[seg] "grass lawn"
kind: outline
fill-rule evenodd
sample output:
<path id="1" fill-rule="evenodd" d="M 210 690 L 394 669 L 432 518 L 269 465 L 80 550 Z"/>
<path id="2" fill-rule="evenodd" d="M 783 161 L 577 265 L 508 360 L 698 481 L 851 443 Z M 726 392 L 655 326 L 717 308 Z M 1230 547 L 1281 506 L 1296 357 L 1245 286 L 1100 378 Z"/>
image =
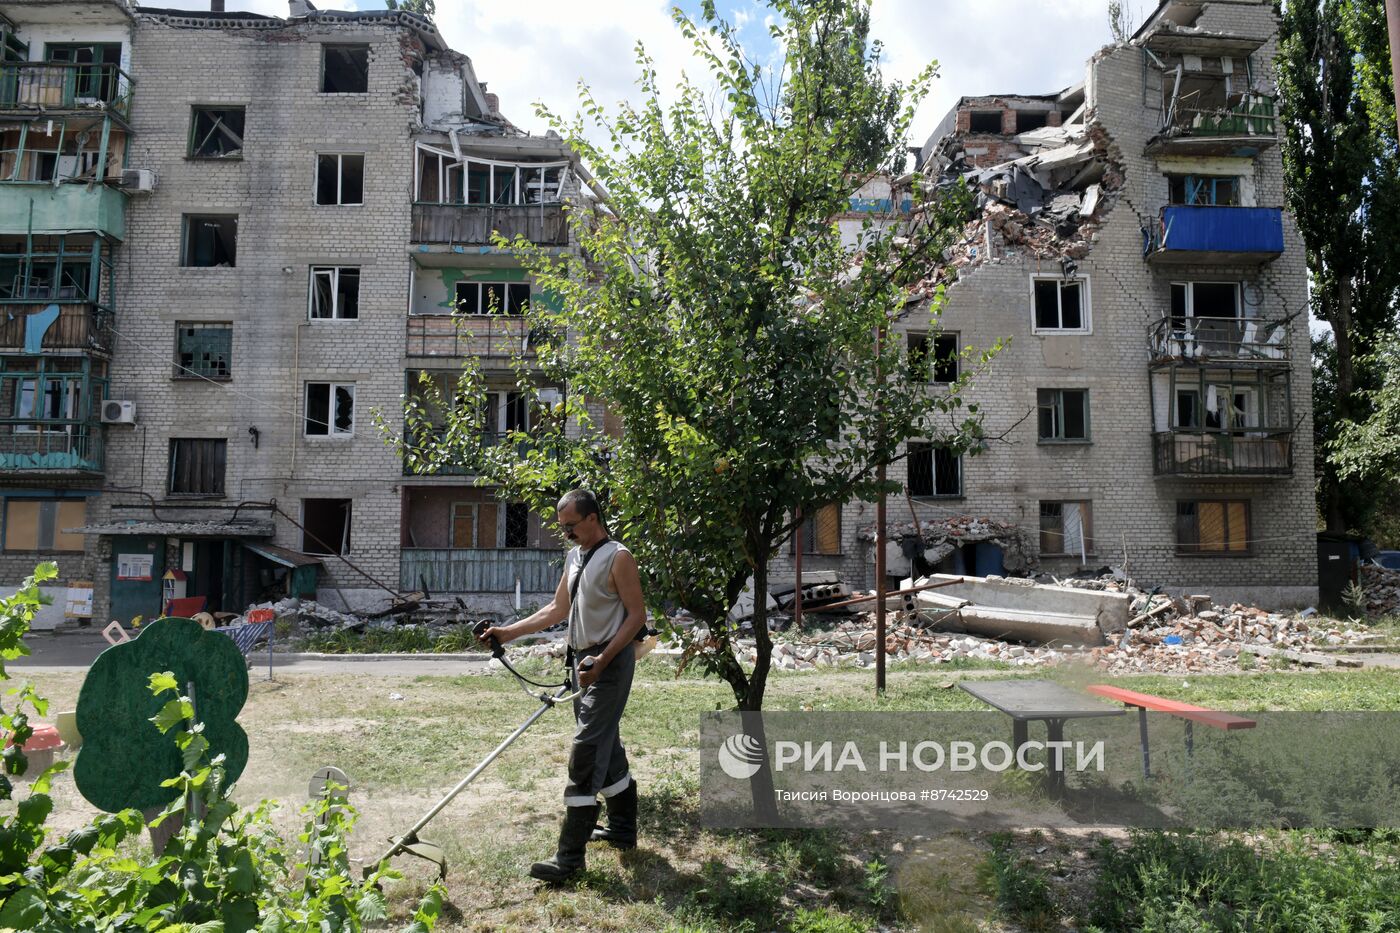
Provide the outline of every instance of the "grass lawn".
<path id="1" fill-rule="evenodd" d="M 629 855 L 590 845 L 588 875 L 578 887 L 544 890 L 524 874 L 529 863 L 554 851 L 572 718 L 563 708 L 547 714 L 423 832 L 447 850 L 449 903 L 440 930 L 852 931 L 883 929 L 952 931 L 1070 928 L 1076 890 L 1085 898 L 1105 878 L 1130 888 L 1138 862 L 1106 863 L 1095 839 L 986 833 L 929 837 L 885 832 L 710 832 L 698 827 L 698 715 L 733 706 L 727 685 L 686 675 L 676 680 L 668 660 L 642 662 L 622 730 L 641 790 L 642 845 Z M 270 683 L 256 670 L 241 720 L 251 739 L 250 761 L 234 796 L 246 805 L 271 796 L 284 804 L 278 822 L 291 831 L 313 770 L 329 763 L 345 769 L 352 781 L 351 800 L 361 813 L 352 848 L 357 857 L 372 858 L 394 832 L 401 832 L 538 706 L 506 675 L 397 678 L 376 675 L 370 662 L 362 675 L 280 675 Z M 1227 709 L 1400 709 L 1400 671 L 1364 671 L 1123 678 L 1123 686 Z M 980 709 L 980 703 L 953 685 L 962 677 L 1047 675 L 943 666 L 890 673 L 886 697 L 874 698 L 872 672 L 830 670 L 774 675 L 769 690 L 770 709 Z M 57 710 L 72 709 L 82 677 L 76 674 L 11 672 L 31 679 Z M 64 776 L 55 784 L 55 829 L 76 828 L 95 814 Z M 403 858 L 407 879 L 390 892 L 401 909 L 432 880 L 432 866 Z M 1108 841 L 1113 851 L 1133 852 L 1142 840 L 1122 832 Z M 1337 865 L 1350 840 L 1331 840 L 1320 860 Z M 1195 848 L 1188 853 L 1150 853 L 1161 858 L 1195 859 L 1207 873 L 1210 859 Z M 1170 900 L 1161 884 L 1150 895 Z"/>

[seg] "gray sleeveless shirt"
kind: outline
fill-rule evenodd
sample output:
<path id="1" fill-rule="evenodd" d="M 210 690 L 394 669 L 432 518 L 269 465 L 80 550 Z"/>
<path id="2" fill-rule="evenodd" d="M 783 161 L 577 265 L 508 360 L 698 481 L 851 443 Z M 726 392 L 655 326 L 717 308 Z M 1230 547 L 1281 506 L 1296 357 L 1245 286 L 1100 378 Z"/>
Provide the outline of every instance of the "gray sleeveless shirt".
<path id="1" fill-rule="evenodd" d="M 610 573 L 617 554 L 627 549 L 618 542 L 610 539 L 600 545 L 583 571 L 583 576 L 569 610 L 568 629 L 568 644 L 576 649 L 588 648 L 610 641 L 620 628 L 626 616 L 626 609 L 620 597 L 611 587 Z M 584 553 L 581 547 L 575 547 L 569 551 L 566 561 L 566 586 L 572 590 Z"/>

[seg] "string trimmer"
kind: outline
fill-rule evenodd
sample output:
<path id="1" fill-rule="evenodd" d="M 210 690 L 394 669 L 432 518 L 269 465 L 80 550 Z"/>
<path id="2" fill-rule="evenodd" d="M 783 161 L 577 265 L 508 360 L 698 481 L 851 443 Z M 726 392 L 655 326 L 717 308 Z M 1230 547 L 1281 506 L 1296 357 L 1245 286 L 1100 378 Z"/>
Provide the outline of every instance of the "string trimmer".
<path id="1" fill-rule="evenodd" d="M 519 682 L 522 690 L 542 704 L 526 720 L 497 746 L 403 835 L 391 838 L 391 846 L 383 855 L 364 868 L 366 877 L 388 860 L 399 854 L 409 854 L 437 864 L 440 878 L 446 877 L 446 864 L 442 846 L 418 838 L 418 833 L 489 766 L 496 758 L 528 729 L 549 709 L 558 704 L 569 702 L 581 692 L 577 685 L 577 673 L 590 669 L 594 662 L 594 657 L 585 657 L 576 667 L 567 666 L 564 682 L 542 683 L 525 676 L 515 669 L 506 658 L 505 649 L 494 636 L 487 638 L 484 634 L 490 623 L 483 620 L 473 625 L 473 635 L 488 644 L 493 658 L 499 661 Z M 532 688 L 542 688 L 537 694 Z"/>

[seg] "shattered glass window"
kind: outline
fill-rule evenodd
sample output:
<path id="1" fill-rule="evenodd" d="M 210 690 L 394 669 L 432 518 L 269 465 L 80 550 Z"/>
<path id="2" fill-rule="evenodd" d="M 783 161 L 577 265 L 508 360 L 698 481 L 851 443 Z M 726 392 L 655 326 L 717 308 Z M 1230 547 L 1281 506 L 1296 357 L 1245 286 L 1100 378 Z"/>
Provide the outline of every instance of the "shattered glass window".
<path id="1" fill-rule="evenodd" d="M 347 437 L 353 435 L 355 384 L 314 383 L 306 383 L 305 416 L 305 435 L 310 436 L 332 436 Z"/>
<path id="2" fill-rule="evenodd" d="M 224 323 L 179 323 L 177 327 L 177 378 L 201 377 L 212 379 L 228 379 L 231 375 L 232 324 Z"/>
<path id="3" fill-rule="evenodd" d="M 242 155 L 245 113 L 242 107 L 224 108 L 195 107 L 192 112 L 191 131 L 188 155 L 192 158 L 234 158 Z"/>

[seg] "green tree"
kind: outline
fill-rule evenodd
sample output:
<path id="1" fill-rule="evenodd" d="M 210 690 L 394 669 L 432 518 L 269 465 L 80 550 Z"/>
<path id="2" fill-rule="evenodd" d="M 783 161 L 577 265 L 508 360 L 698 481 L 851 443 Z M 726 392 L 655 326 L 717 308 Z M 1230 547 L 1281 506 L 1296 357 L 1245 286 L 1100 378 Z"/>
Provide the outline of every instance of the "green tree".
<path id="1" fill-rule="evenodd" d="M 932 65 L 908 86 L 886 81 L 880 71 L 880 46 L 868 38 L 869 6 L 862 0 L 772 0 L 771 40 L 783 58 L 773 71 L 758 64 L 708 2 L 698 20 L 673 14 L 708 71 L 710 87 L 685 79 L 673 93 L 662 92 L 653 61 L 639 48 L 641 102 L 609 112 L 583 87 L 581 117 L 568 121 L 540 108 L 607 189 L 596 212 L 570 211 L 583 256 L 561 258 L 521 240 L 508 244 L 561 310 L 529 309 L 532 334 L 556 327 L 569 336 L 538 350 L 545 375 L 568 386 L 567 400 L 546 407 L 531 434 L 499 447 L 481 443 L 480 374 L 469 366 L 447 400 L 427 385 L 406 409 L 407 461 L 423 469 L 467 462 L 487 482 L 549 514 L 559 493 L 578 484 L 598 491 L 614 532 L 637 554 L 651 608 L 685 607 L 710 634 L 689 642 L 686 657 L 730 683 L 740 710 L 761 709 L 771 655 L 767 615 L 768 563 L 795 532 L 797 510 L 880 496 L 899 487 L 878 481 L 879 468 L 900 458 L 908 438 L 929 438 L 961 452 L 975 447 L 981 434 L 975 405 L 962 405 L 962 381 L 936 397 L 903 356 L 900 341 L 876 338 L 921 294 L 940 304 L 939 257 L 968 216 L 969 195 L 960 187 L 927 196 L 916 188 L 913 221 L 897 227 L 868 220 L 855 244 L 843 244 L 835 221 L 856 189 L 881 170 L 903 171 L 905 130 L 934 73 Z M 750 673 L 735 657 L 737 630 L 726 617 L 752 576 L 757 663 Z M 594 426 L 601 407 L 625 422 L 623 437 L 606 436 Z M 601 144 L 586 132 L 585 120 L 601 129 Z"/>
<path id="2" fill-rule="evenodd" d="M 391 11 L 398 10 L 414 13 L 429 19 L 435 17 L 435 0 L 385 0 L 386 8 Z"/>
<path id="3" fill-rule="evenodd" d="M 1397 172 L 1394 96 L 1391 84 L 1383 1 L 1379 0 L 1303 0 L 1281 8 L 1278 66 L 1281 119 L 1284 127 L 1283 154 L 1289 203 L 1304 239 L 1311 281 L 1311 311 L 1331 327 L 1333 339 L 1315 363 L 1315 391 L 1321 416 L 1316 419 L 1319 475 L 1319 508 L 1330 530 L 1364 526 L 1370 499 L 1347 485 L 1354 480 L 1338 466 L 1336 441 L 1344 425 L 1364 419 L 1368 412 L 1366 390 L 1374 388 L 1374 374 L 1362 361 L 1394 326 L 1396 293 L 1400 285 L 1400 176 Z"/>

